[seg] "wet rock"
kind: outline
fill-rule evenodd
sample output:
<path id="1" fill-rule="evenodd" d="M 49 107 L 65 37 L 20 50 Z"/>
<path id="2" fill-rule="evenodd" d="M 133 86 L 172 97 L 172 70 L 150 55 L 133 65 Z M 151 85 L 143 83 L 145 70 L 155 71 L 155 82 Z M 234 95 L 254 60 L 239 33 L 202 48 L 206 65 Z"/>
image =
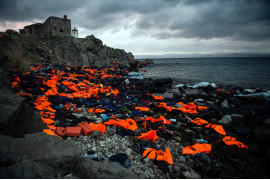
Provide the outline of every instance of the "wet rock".
<path id="1" fill-rule="evenodd" d="M 187 171 L 183 172 L 183 174 L 184 178 L 189 179 L 201 179 L 201 176 L 195 172 L 192 172 Z"/>
<path id="2" fill-rule="evenodd" d="M 211 168 L 207 173 L 208 175 L 214 178 L 219 178 L 220 176 L 220 170 L 217 168 Z"/>
<path id="3" fill-rule="evenodd" d="M 57 169 L 58 168 L 65 169 L 69 170 L 75 167 L 81 156 L 81 150 L 75 145 L 71 143 L 64 141 L 58 137 L 48 135 L 42 132 L 37 133 L 26 135 L 25 138 L 15 138 L 7 136 L 0 135 L 0 150 L 5 154 L 9 153 L 17 162 L 21 160 L 26 158 L 40 163 L 45 164 Z"/>
<path id="4" fill-rule="evenodd" d="M 248 151 L 259 154 L 263 153 L 263 151 L 260 146 L 252 143 L 248 145 Z"/>
<path id="5" fill-rule="evenodd" d="M 221 103 L 221 107 L 225 108 L 229 108 L 230 107 L 228 101 L 226 99 Z"/>
<path id="6" fill-rule="evenodd" d="M 266 127 L 260 127 L 256 129 L 255 128 L 253 136 L 251 136 L 251 138 L 255 143 L 259 143 L 261 144 L 270 142 L 270 128 Z"/>
<path id="7" fill-rule="evenodd" d="M 230 115 L 227 115 L 223 116 L 223 118 L 219 121 L 218 122 L 218 123 L 226 128 L 226 127 L 230 127 L 232 124 L 232 119 Z"/>
<path id="8" fill-rule="evenodd" d="M 269 126 L 270 126 L 270 118 L 266 119 L 263 123 L 264 125 Z"/>
<path id="9" fill-rule="evenodd" d="M 32 161 L 33 160 L 25 159 L 20 162 L 13 165 L 8 168 L 10 175 L 11 173 L 12 178 L 21 179 L 45 179 L 55 179 L 56 177 L 56 173 L 53 168 L 44 164 Z"/>
<path id="10" fill-rule="evenodd" d="M 245 122 L 245 119 L 243 115 L 241 114 L 232 114 L 230 115 L 232 120 L 232 121 L 234 125 L 239 125 Z"/>
<path id="11" fill-rule="evenodd" d="M 207 104 L 211 106 L 214 106 L 215 104 L 215 102 L 213 101 L 206 101 Z"/>
<path id="12" fill-rule="evenodd" d="M 103 162 L 99 162 L 83 158 L 85 159 L 82 159 L 74 173 L 77 177 L 85 179 L 95 179 L 93 178 L 102 179 L 118 179 L 127 176 L 127 169 L 119 165 L 111 163 Z"/>

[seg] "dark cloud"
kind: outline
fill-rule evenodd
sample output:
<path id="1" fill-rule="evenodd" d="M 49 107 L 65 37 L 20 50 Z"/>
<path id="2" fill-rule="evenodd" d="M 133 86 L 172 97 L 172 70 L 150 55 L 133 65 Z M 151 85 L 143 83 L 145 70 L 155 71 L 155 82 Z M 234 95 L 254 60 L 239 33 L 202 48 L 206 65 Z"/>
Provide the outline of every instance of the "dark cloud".
<path id="1" fill-rule="evenodd" d="M 0 8 L 0 21 L 32 21 L 37 20 L 44 21 L 50 16 L 56 16 L 60 17 L 67 13 L 68 18 L 72 19 L 72 25 L 91 30 L 97 30 L 116 29 L 120 27 L 126 28 L 130 28 L 130 22 L 136 23 L 132 28 L 133 35 L 138 35 L 143 34 L 160 39 L 179 38 L 197 38 L 201 39 L 222 38 L 226 37 L 231 39 L 252 41 L 265 40 L 270 40 L 270 1 L 256 0 L 189 0 L 79 0 L 48 0 L 44 1 L 40 0 L 2 0 Z"/>

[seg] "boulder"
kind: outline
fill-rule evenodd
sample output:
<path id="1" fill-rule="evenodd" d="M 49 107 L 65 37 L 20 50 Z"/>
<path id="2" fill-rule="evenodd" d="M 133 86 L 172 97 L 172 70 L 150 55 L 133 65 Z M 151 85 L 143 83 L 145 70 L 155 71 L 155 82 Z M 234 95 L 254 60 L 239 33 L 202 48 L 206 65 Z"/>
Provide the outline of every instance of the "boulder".
<path id="1" fill-rule="evenodd" d="M 24 135 L 33 133 L 42 132 L 44 128 L 45 129 L 49 129 L 48 128 L 43 122 L 41 118 L 39 113 L 35 111 L 33 111 L 33 108 L 28 105 L 24 103 L 22 108 L 18 115 L 18 116 L 12 128 L 11 129 L 9 134 L 14 137 L 23 137 Z"/>
<path id="2" fill-rule="evenodd" d="M 14 124 L 23 106 L 23 102 L 25 98 L 24 98 L 13 93 L 9 90 L 5 88 L 1 88 L 0 91 L 0 110 L 1 108 L 0 115 L 0 134 L 3 134 L 7 135 Z"/>
<path id="3" fill-rule="evenodd" d="M 218 121 L 218 125 L 219 124 L 225 127 L 230 127 L 232 124 L 232 119 L 230 115 L 225 115 L 225 117 L 224 115 L 222 119 Z"/>
<path id="4" fill-rule="evenodd" d="M 28 159 L 48 165 L 54 168 L 59 168 L 69 170 L 76 166 L 81 156 L 81 150 L 77 146 L 72 143 L 64 141 L 60 138 L 56 136 L 51 136 L 42 132 L 38 132 L 40 133 L 35 133 L 26 135 L 25 138 L 12 138 L 14 137 L 0 135 L 0 145 L 1 143 L 0 150 L 5 154 L 10 154 L 18 162 L 23 159 Z"/>
<path id="5" fill-rule="evenodd" d="M 54 179 L 57 177 L 56 173 L 53 168 L 47 165 L 27 159 L 26 159 L 9 167 L 8 168 L 9 174 L 12 176 L 8 178 L 23 179 Z"/>
<path id="6" fill-rule="evenodd" d="M 124 178 L 126 175 L 127 177 L 127 169 L 119 165 L 111 163 L 103 162 L 99 162 L 84 158 L 85 159 L 82 159 L 75 171 L 74 175 L 80 178 L 87 179 L 115 179 Z"/>
<path id="7" fill-rule="evenodd" d="M 234 125 L 239 125 L 245 122 L 245 119 L 243 115 L 241 114 L 232 114 L 230 115 Z"/>

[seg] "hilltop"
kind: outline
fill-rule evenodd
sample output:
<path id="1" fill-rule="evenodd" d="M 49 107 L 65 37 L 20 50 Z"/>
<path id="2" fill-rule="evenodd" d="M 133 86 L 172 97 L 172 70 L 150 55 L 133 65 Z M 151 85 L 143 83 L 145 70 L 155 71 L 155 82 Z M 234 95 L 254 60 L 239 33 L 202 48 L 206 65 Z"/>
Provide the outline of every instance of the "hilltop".
<path id="1" fill-rule="evenodd" d="M 88 66 L 92 65 L 100 67 L 101 66 L 106 66 L 110 65 L 114 61 L 118 61 L 124 64 L 134 61 L 134 56 L 130 53 L 125 52 L 125 50 L 121 49 L 117 49 L 104 45 L 102 41 L 93 35 L 88 36 L 84 38 L 63 37 L 57 36 L 47 36 L 25 35 L 20 35 L 16 36 L 4 36 L 0 38 L 0 53 L 1 65 L 5 64 L 6 67 L 11 68 L 17 68 L 23 70 L 29 69 L 32 64 L 42 65 L 40 64 L 54 64 L 75 66 Z"/>

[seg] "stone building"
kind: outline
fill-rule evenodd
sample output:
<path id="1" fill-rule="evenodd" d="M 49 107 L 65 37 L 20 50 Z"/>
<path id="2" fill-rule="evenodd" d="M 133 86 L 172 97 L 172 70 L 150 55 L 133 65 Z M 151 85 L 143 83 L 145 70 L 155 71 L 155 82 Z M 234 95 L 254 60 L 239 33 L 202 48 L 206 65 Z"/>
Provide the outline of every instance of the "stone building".
<path id="1" fill-rule="evenodd" d="M 65 15 L 64 14 L 64 18 L 55 17 L 51 16 L 43 23 L 37 23 L 23 27 L 25 28 L 20 30 L 21 34 L 25 34 L 42 35 L 50 35 L 67 36 L 71 36 L 71 20 L 66 18 L 68 17 Z"/>

